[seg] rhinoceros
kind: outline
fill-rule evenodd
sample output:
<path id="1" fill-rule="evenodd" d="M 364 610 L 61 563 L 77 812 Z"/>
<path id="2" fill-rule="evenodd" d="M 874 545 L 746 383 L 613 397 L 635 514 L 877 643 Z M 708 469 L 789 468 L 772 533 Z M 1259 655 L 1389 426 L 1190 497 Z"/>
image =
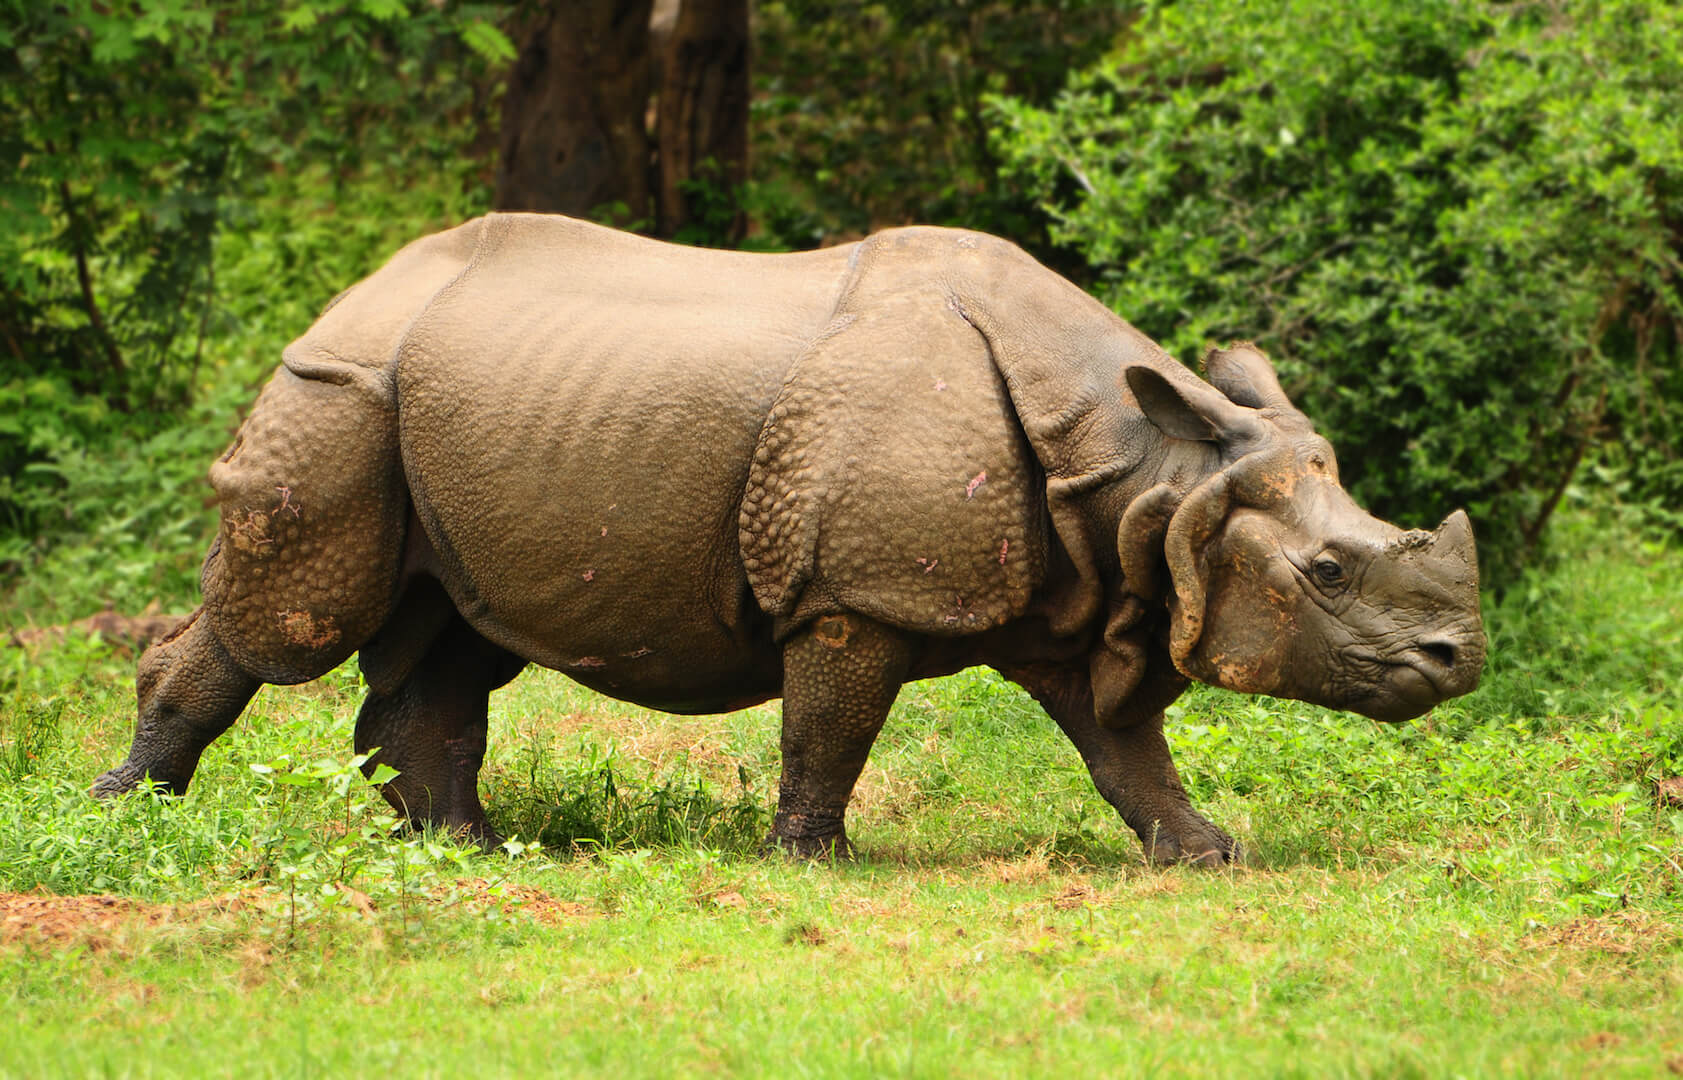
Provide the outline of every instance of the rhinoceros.
<path id="1" fill-rule="evenodd" d="M 1075 744 L 1097 787 L 1159 862 L 1224 863 L 1240 856 L 1234 840 L 1192 808 L 1163 738 L 1163 710 L 1194 680 L 1402 721 L 1477 685 L 1485 654 L 1472 528 L 1459 510 L 1432 532 L 1401 530 L 1362 511 L 1341 487 L 1333 449 L 1286 397 L 1266 356 L 1247 343 L 1209 352 L 1204 382 L 1127 322 L 1007 241 L 971 231 L 913 226 L 818 252 L 766 255 L 677 247 L 560 216 L 496 213 L 415 242 L 341 297 L 292 345 L 210 477 L 222 519 L 202 572 L 203 605 L 138 663 L 138 726 L 128 758 L 92 786 L 103 797 L 150 782 L 183 792 L 205 747 L 232 724 L 260 684 L 310 681 L 358 653 L 368 688 L 353 741 L 399 771 L 383 793 L 408 818 L 492 838 L 477 791 L 491 692 L 535 662 L 607 695 L 675 713 L 721 712 L 782 696 L 782 775 L 770 842 L 800 855 L 847 853 L 844 813 L 870 748 L 902 683 L 986 664 L 1029 691 Z"/>

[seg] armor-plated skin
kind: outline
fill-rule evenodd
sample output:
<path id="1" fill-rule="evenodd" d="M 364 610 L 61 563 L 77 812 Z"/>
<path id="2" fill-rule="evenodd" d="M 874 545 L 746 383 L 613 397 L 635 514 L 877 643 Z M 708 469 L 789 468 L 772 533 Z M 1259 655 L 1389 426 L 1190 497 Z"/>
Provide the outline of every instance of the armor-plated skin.
<path id="1" fill-rule="evenodd" d="M 126 792 L 147 777 L 183 791 L 204 747 L 231 724 L 260 683 L 314 679 L 359 650 L 369 687 L 355 741 L 400 771 L 385 794 L 412 818 L 490 835 L 476 791 L 489 693 L 535 661 L 609 695 L 680 713 L 723 711 L 782 695 L 784 769 L 772 841 L 802 854 L 846 849 L 842 814 L 870 747 L 902 682 L 987 663 L 1027 688 L 1075 742 L 1099 787 L 1159 861 L 1236 859 L 1234 841 L 1191 809 L 1161 736 L 1162 711 L 1193 677 L 1239 690 L 1293 696 L 1396 721 L 1476 686 L 1484 652 L 1472 535 L 1459 512 L 1434 533 L 1403 532 L 1360 511 L 1338 485 L 1332 450 L 1282 394 L 1265 357 L 1248 345 L 1210 354 L 1206 384 L 1097 302 L 1002 239 L 952 229 L 903 228 L 822 252 L 772 256 L 678 248 L 557 216 L 493 215 L 417 242 L 337 300 L 293 346 L 213 476 L 223 527 L 204 565 L 204 606 L 140 661 L 138 729 L 128 759 L 95 782 L 95 794 Z"/>

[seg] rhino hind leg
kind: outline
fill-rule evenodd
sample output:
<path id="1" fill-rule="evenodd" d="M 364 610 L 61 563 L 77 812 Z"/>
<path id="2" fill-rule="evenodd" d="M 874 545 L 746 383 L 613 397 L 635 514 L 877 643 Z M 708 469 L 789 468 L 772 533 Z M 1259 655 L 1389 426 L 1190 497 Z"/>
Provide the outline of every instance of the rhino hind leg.
<path id="1" fill-rule="evenodd" d="M 501 842 L 487 822 L 478 792 L 478 774 L 485 756 L 489 693 L 515 677 L 526 662 L 483 638 L 452 608 L 441 587 L 429 578 L 416 579 L 400 603 L 390 624 L 362 649 L 362 666 L 370 688 L 357 719 L 354 741 L 358 754 L 376 751 L 363 770 L 370 774 L 382 763 L 399 772 L 381 791 L 389 803 L 415 827 L 430 825 L 471 835 L 489 848 Z"/>
<path id="2" fill-rule="evenodd" d="M 276 372 L 210 476 L 221 509 L 221 522 L 200 576 L 204 602 L 184 626 L 141 656 L 136 683 L 139 712 L 133 747 L 124 763 L 100 777 L 91 790 L 97 796 L 119 795 L 150 777 L 174 792 L 185 791 L 204 748 L 232 724 L 261 683 L 292 684 L 317 678 L 345 661 L 386 622 L 398 595 L 408 498 L 399 460 L 394 406 L 380 378 L 341 363 L 321 377 L 305 377 L 285 367 Z"/>
<path id="3" fill-rule="evenodd" d="M 131 791 L 148 779 L 173 794 L 184 794 L 204 749 L 235 721 L 261 683 L 235 663 L 200 607 L 172 634 L 145 650 L 139 662 L 137 678 L 138 724 L 126 761 L 100 776 L 90 788 L 93 796 L 107 797 Z"/>
<path id="4" fill-rule="evenodd" d="M 844 814 L 871 747 L 910 668 L 911 649 L 904 635 L 891 628 L 856 615 L 834 615 L 818 618 L 785 645 L 781 749 L 782 769 L 778 807 L 768 845 L 805 857 L 846 856 L 852 852 L 844 828 Z"/>
<path id="5" fill-rule="evenodd" d="M 376 379 L 352 376 L 343 364 L 342 382 L 298 375 L 284 366 L 264 389 L 228 452 L 210 469 L 221 512 L 220 532 L 202 575 L 205 610 L 226 648 L 243 669 L 268 683 L 289 684 L 313 680 L 346 660 L 386 623 L 398 597 L 409 502 L 401 466 L 394 404 Z"/>

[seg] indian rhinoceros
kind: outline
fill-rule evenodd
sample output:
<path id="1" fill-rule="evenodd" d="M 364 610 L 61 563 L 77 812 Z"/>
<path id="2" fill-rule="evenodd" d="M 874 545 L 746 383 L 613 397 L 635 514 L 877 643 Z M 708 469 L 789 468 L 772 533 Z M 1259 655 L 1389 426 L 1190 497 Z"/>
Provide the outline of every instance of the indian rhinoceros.
<path id="1" fill-rule="evenodd" d="M 1340 486 L 1333 449 L 1286 398 L 1266 357 L 1246 343 L 1208 354 L 1205 383 L 1107 308 L 1003 239 L 950 228 L 902 228 L 812 253 L 764 255 L 676 247 L 559 216 L 496 213 L 414 243 L 335 301 L 293 345 L 211 475 L 222 523 L 202 569 L 203 606 L 139 661 L 137 731 L 127 759 L 93 784 L 105 796 L 151 781 L 182 792 L 204 748 L 233 723 L 260 684 L 313 680 L 358 652 L 368 687 L 354 743 L 400 771 L 384 794 L 412 819 L 491 836 L 477 792 L 490 692 L 536 662 L 614 697 L 680 713 L 727 711 L 782 696 L 782 774 L 771 842 L 800 854 L 846 852 L 843 814 L 870 748 L 902 683 L 987 664 L 1029 691 L 1076 745 L 1098 788 L 1158 860 L 1231 861 L 1236 843 L 1192 808 L 1163 739 L 1163 710 L 1194 679 L 1403 721 L 1477 685 L 1485 652 L 1469 519 L 1456 511 L 1434 532 L 1402 531 L 1363 512 Z"/>

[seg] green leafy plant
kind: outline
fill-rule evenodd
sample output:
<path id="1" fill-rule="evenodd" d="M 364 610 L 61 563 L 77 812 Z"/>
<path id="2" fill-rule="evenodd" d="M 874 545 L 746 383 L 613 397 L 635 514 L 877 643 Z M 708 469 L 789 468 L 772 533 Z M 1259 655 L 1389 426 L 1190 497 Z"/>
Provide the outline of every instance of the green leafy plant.
<path id="1" fill-rule="evenodd" d="M 1683 429 L 1683 260 L 1683 15 L 1675 5 L 1633 0 L 1578 6 L 1275 1 L 1238 7 L 1201 3 L 1153 6 L 1121 52 L 1081 74 L 1050 108 L 995 98 L 999 152 L 1055 219 L 1053 238 L 1079 252 L 1099 276 L 1102 298 L 1191 363 L 1209 343 L 1253 337 L 1276 358 L 1289 390 L 1338 445 L 1348 487 L 1383 515 L 1428 525 L 1457 503 L 1474 514 L 1489 577 L 1505 581 L 1537 544 L 1581 462 L 1602 448 L 1622 459 L 1638 492 L 1676 500 Z"/>
<path id="2" fill-rule="evenodd" d="M 226 228 L 250 224 L 253 198 L 295 170 L 328 168 L 325 190 L 371 166 L 398 177 L 458 157 L 465 125 L 438 125 L 439 115 L 485 108 L 472 75 L 513 51 L 487 16 L 500 10 L 488 5 L 379 0 L 210 6 L 179 0 L 54 3 L 0 0 L 0 169 L 0 461 L 0 526 L 20 531 L 52 527 L 45 493 L 62 490 L 53 469 L 68 444 L 83 447 L 156 434 L 197 394 L 229 314 L 214 252 Z"/>
<path id="3" fill-rule="evenodd" d="M 284 920 L 289 941 L 296 939 L 300 924 L 348 913 L 370 916 L 377 902 L 397 903 L 406 930 L 425 907 L 417 901 L 428 899 L 453 878 L 467 875 L 478 852 L 462 838 L 410 833 L 407 822 L 391 812 L 376 790 L 399 774 L 389 766 L 380 763 L 364 776 L 373 751 L 341 760 L 330 757 L 296 765 L 288 756 L 249 765 L 265 786 L 255 799 L 264 823 L 248 844 L 258 873 L 272 882 L 271 888 L 285 897 Z M 512 839 L 501 845 L 504 853 L 513 858 L 530 857 L 542 851 L 539 844 Z"/>
<path id="4" fill-rule="evenodd" d="M 534 838 L 550 849 L 601 852 L 662 845 L 687 844 L 740 852 L 757 850 L 769 828 L 769 814 L 752 788 L 745 768 L 738 771 L 739 786 L 733 798 L 722 795 L 704 780 L 679 773 L 658 777 L 641 777 L 617 767 L 612 752 L 592 747 L 580 761 L 557 756 L 548 742 L 539 740 L 522 746 L 523 766 L 506 786 L 498 783 L 489 813 L 501 830 Z"/>
<path id="5" fill-rule="evenodd" d="M 756 94 L 751 125 L 757 190 L 746 203 L 765 234 L 797 249 L 895 224 L 953 224 L 994 231 L 1039 247 L 1045 217 L 1018 186 L 1001 183 L 984 104 L 987 93 L 1002 93 L 1040 104 L 1052 98 L 1072 68 L 1083 68 L 1107 52 L 1132 15 L 1132 6 L 1094 0 L 992 0 L 976 3 L 933 3 L 921 0 L 834 3 L 764 2 L 755 4 Z"/>

